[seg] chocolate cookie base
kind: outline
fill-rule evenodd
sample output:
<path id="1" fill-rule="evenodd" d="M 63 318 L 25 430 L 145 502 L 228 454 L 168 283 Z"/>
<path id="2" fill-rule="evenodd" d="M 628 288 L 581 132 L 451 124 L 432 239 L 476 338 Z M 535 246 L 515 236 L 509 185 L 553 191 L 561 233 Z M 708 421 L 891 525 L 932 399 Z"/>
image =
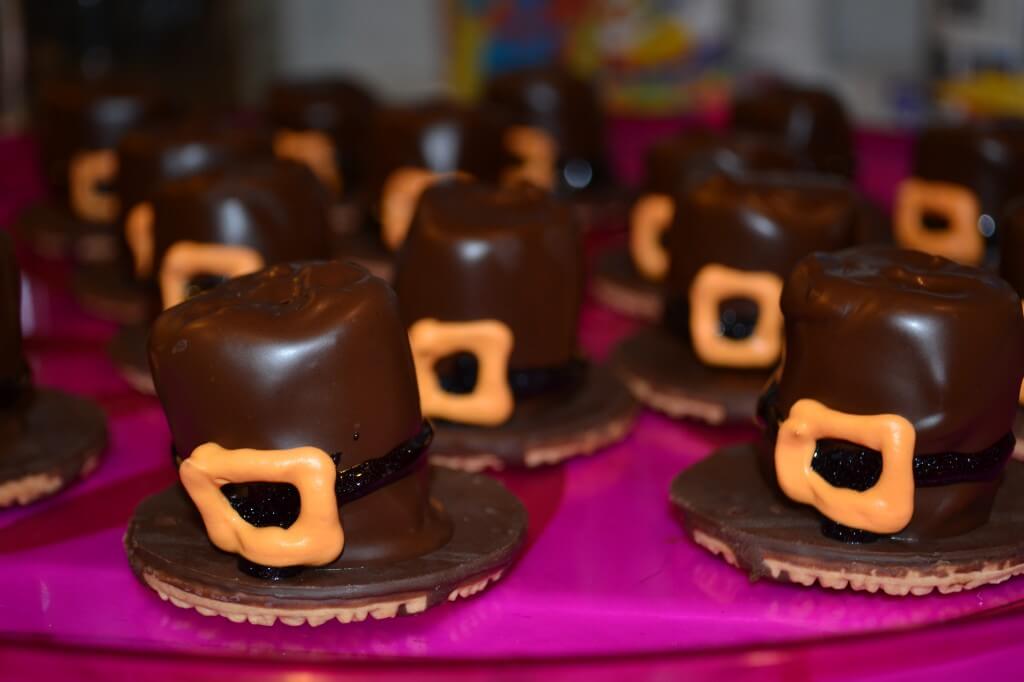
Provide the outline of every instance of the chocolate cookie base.
<path id="1" fill-rule="evenodd" d="M 29 247 L 33 253 L 44 258 L 54 260 L 72 257 L 79 263 L 97 264 L 110 262 L 115 258 L 118 249 L 116 227 L 112 224 L 96 224 L 82 221 L 73 216 L 68 208 L 55 200 L 49 199 L 30 206 L 20 214 L 14 225 L 15 232 Z"/>
<path id="2" fill-rule="evenodd" d="M 681 523 L 696 543 L 750 574 L 752 580 L 763 577 L 810 586 L 816 582 L 827 588 L 883 592 L 897 596 L 955 592 L 997 583 L 1024 572 L 1024 464 L 1010 460 L 988 524 L 956 537 L 910 543 L 885 539 L 863 544 L 845 544 L 825 537 L 821 532 L 821 517 L 812 507 L 791 503 L 759 474 L 755 445 L 747 444 L 722 449 L 678 475 L 672 483 L 670 499 L 681 513 Z"/>
<path id="3" fill-rule="evenodd" d="M 155 299 L 149 287 L 133 279 L 121 264 L 93 265 L 80 267 L 74 274 L 71 286 L 73 294 L 83 309 L 98 318 L 122 324 L 133 324 L 148 319 L 154 311 Z"/>
<path id="4" fill-rule="evenodd" d="M 51 495 L 63 489 L 79 478 L 88 475 L 97 465 L 107 442 L 106 418 L 102 410 L 90 401 L 53 390 L 37 388 L 17 406 L 0 411 L 0 427 L 6 435 L 0 446 L 0 508 L 15 505 L 23 505 Z"/>
<path id="5" fill-rule="evenodd" d="M 611 363 L 640 402 L 673 418 L 693 418 L 715 425 L 728 423 L 751 422 L 755 416 L 758 397 L 771 376 L 770 371 L 717 369 L 706 366 L 697 359 L 690 348 L 662 327 L 650 327 L 623 341 L 613 352 Z"/>
<path id="6" fill-rule="evenodd" d="M 573 196 L 567 199 L 577 223 L 586 231 L 605 232 L 623 229 L 628 222 L 630 199 L 625 191 L 613 186 L 596 189 L 577 196 Z"/>
<path id="7" fill-rule="evenodd" d="M 177 606 L 196 609 L 204 615 L 220 615 L 235 621 L 271 625 L 277 620 L 289 625 L 318 625 L 334 619 L 344 622 L 378 619 L 418 613 L 444 602 L 473 595 L 499 579 L 517 556 L 525 539 L 527 516 L 522 504 L 501 484 L 485 476 L 436 469 L 433 474 L 431 495 L 453 519 L 454 531 L 450 540 L 443 546 L 423 556 L 387 564 L 373 563 L 340 566 L 340 561 L 321 567 L 303 569 L 295 578 L 276 581 L 262 580 L 239 572 L 236 556 L 220 551 L 210 543 L 198 513 L 179 484 L 144 500 L 134 513 L 123 542 L 133 571 L 140 580 Z"/>
<path id="8" fill-rule="evenodd" d="M 391 281 L 394 267 L 394 255 L 387 250 L 377 233 L 367 228 L 362 228 L 346 234 L 332 234 L 332 254 L 335 259 L 353 261 L 365 267 L 374 275 L 387 281 Z"/>
<path id="9" fill-rule="evenodd" d="M 632 427 L 636 411 L 636 403 L 626 388 L 607 368 L 589 365 L 582 381 L 574 390 L 520 401 L 508 422 L 496 427 L 482 427 L 434 421 L 435 434 L 431 450 L 431 462 L 443 466 L 467 471 L 498 470 L 510 467 L 532 467 L 557 463 L 571 457 L 590 454 L 625 437 Z"/>
<path id="10" fill-rule="evenodd" d="M 123 378 L 136 390 L 147 395 L 156 395 L 148 359 L 147 344 L 149 332 L 149 325 L 142 323 L 121 326 L 112 338 L 108 347 L 108 354 Z"/>
<path id="11" fill-rule="evenodd" d="M 628 250 L 623 247 L 606 252 L 598 259 L 591 285 L 591 293 L 599 303 L 621 314 L 648 321 L 660 320 L 663 310 L 663 291 L 661 285 L 650 281 L 641 276 L 634 266 Z"/>

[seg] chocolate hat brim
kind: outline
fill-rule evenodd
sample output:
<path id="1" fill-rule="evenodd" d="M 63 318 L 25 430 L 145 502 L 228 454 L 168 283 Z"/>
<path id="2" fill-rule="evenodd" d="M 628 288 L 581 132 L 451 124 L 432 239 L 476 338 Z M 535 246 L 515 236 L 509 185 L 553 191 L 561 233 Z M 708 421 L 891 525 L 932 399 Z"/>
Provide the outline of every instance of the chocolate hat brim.
<path id="1" fill-rule="evenodd" d="M 654 321 L 660 319 L 663 309 L 664 290 L 661 284 L 647 280 L 640 275 L 633 263 L 628 249 L 623 246 L 608 251 L 602 254 L 595 265 L 593 278 L 590 285 L 590 292 L 597 301 L 606 307 L 618 313 L 646 321 Z"/>
<path id="2" fill-rule="evenodd" d="M 448 467 L 473 471 L 553 464 L 574 456 L 590 454 L 625 437 L 631 428 L 635 418 L 636 404 L 626 387 L 606 368 L 588 364 L 580 383 L 571 390 L 519 401 L 511 418 L 499 427 L 482 427 L 434 421 L 435 433 L 430 456 L 434 463 Z"/>
<path id="3" fill-rule="evenodd" d="M 102 410 L 91 401 L 56 391 L 37 388 L 17 404 L 0 412 L 0 419 L 16 420 L 21 426 L 14 436 L 0 444 L 0 507 L 28 503 L 56 493 L 95 468 L 107 443 L 106 419 Z"/>
<path id="4" fill-rule="evenodd" d="M 71 284 L 72 293 L 81 307 L 89 313 L 101 319 L 122 324 L 135 324 L 151 318 L 156 312 L 155 308 L 157 300 L 150 285 L 135 280 L 130 273 L 130 267 L 122 263 L 117 262 L 108 264 L 81 266 L 74 273 Z"/>
<path id="5" fill-rule="evenodd" d="M 673 418 L 692 418 L 715 425 L 730 423 L 751 423 L 755 417 L 758 398 L 772 374 L 769 370 L 737 370 L 712 368 L 701 363 L 687 344 L 683 343 L 662 327 L 653 327 L 643 330 L 619 344 L 613 352 L 611 364 L 640 402 Z"/>
<path id="6" fill-rule="evenodd" d="M 25 243 L 34 254 L 47 259 L 73 258 L 80 263 L 105 263 L 116 258 L 118 247 L 117 227 L 111 223 L 91 223 L 77 219 L 65 205 L 53 199 L 48 199 L 32 205 L 20 213 L 14 224 L 14 230 L 21 241 Z"/>
<path id="7" fill-rule="evenodd" d="M 862 590 L 898 595 L 955 592 L 1005 580 L 1024 571 L 1024 463 L 1009 461 L 989 522 L 959 536 L 910 543 L 886 539 L 864 544 L 847 544 L 827 538 L 820 532 L 820 517 L 814 508 L 789 502 L 759 473 L 757 446 L 746 444 L 722 449 L 678 475 L 671 485 L 670 500 L 682 514 L 681 522 L 694 541 L 749 574 L 752 579 L 764 578 L 810 585 L 816 582 L 827 588 Z"/>
<path id="8" fill-rule="evenodd" d="M 520 553 L 527 529 L 527 514 L 520 501 L 501 484 L 485 476 L 435 469 L 432 473 L 431 497 L 441 505 L 453 521 L 453 535 L 447 543 L 426 555 L 392 563 L 344 564 L 344 556 L 328 566 L 303 569 L 296 580 L 266 581 L 239 572 L 236 556 L 216 549 L 209 540 L 195 507 L 178 484 L 144 500 L 135 511 L 123 542 L 135 576 L 179 607 L 195 607 L 205 614 L 269 625 L 279 618 L 289 624 L 317 625 L 336 618 L 344 622 L 404 615 L 473 594 L 500 577 Z"/>

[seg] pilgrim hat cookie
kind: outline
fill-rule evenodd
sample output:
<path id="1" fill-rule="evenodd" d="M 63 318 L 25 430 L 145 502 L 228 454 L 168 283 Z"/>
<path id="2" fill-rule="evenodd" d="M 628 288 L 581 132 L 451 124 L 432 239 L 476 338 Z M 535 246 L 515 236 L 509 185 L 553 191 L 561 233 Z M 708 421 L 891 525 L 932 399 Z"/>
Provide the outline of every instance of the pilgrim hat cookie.
<path id="1" fill-rule="evenodd" d="M 90 401 L 53 390 L 33 386 L 30 369 L 23 353 L 20 322 L 20 276 L 9 235 L 0 234 L 0 434 L 0 508 L 29 503 L 56 493 L 92 471 L 97 465 L 107 443 L 106 419 L 102 410 Z"/>
<path id="2" fill-rule="evenodd" d="M 279 82 L 272 87 L 267 99 L 267 114 L 274 131 L 274 150 L 279 157 L 291 159 L 307 165 L 330 193 L 333 199 L 331 210 L 331 229 L 340 234 L 347 234 L 362 228 L 365 217 L 363 196 L 370 149 L 369 138 L 376 102 L 369 90 L 357 82 L 342 78 L 319 78 Z"/>
<path id="3" fill-rule="evenodd" d="M 110 191 L 109 182 L 116 172 L 117 163 L 114 148 L 126 132 L 145 123 L 166 119 L 173 114 L 167 98 L 152 87 L 126 78 L 109 78 L 93 82 L 58 81 L 48 85 L 41 91 L 36 132 L 40 146 L 40 161 L 50 194 L 49 198 L 28 208 L 18 219 L 15 228 L 20 238 L 37 254 L 50 258 L 74 257 L 79 262 L 97 263 L 110 261 L 116 253 L 118 202 Z"/>
<path id="4" fill-rule="evenodd" d="M 668 262 L 661 247 L 675 214 L 675 197 L 678 191 L 701 181 L 714 172 L 800 171 L 809 169 L 808 162 L 778 138 L 696 129 L 682 132 L 653 145 L 646 155 L 646 177 L 644 186 L 629 215 L 629 241 L 627 246 L 607 251 L 598 262 L 591 289 L 596 299 L 607 307 L 629 316 L 649 320 L 659 319 L 662 313 L 664 293 L 662 284 L 668 271 Z"/>
<path id="5" fill-rule="evenodd" d="M 858 232 L 858 203 L 846 185 L 815 176 L 743 176 L 716 175 L 682 193 L 676 217 L 668 233 L 665 257 L 670 266 L 665 280 L 666 306 L 661 325 L 645 329 L 622 342 L 613 353 L 612 362 L 637 399 L 668 416 L 694 418 L 714 424 L 753 420 L 758 394 L 783 355 L 782 321 L 778 303 L 784 278 L 800 258 L 813 251 L 842 249 L 856 243 Z"/>
<path id="6" fill-rule="evenodd" d="M 893 216 L 893 226 L 897 243 L 904 247 L 939 255 L 970 265 L 996 262 L 1001 220 L 1010 200 L 1024 193 L 1024 122 L 995 119 L 926 129 L 915 142 L 911 173 L 898 187 Z"/>
<path id="7" fill-rule="evenodd" d="M 357 265 L 320 262 L 277 266 L 234 280 L 163 312 L 154 325 L 149 348 L 154 378 L 180 460 L 180 484 L 142 501 L 124 536 L 129 562 L 140 580 L 177 606 L 196 608 L 200 613 L 260 624 L 318 625 L 334 618 L 343 622 L 418 613 L 435 605 L 477 593 L 501 577 L 521 549 L 526 527 L 525 508 L 500 484 L 484 476 L 430 468 L 425 458 L 433 431 L 421 415 L 414 366 L 394 295 L 384 282 Z"/>
<path id="8" fill-rule="evenodd" d="M 228 278 L 250 273 L 279 262 L 324 258 L 329 252 L 327 197 L 311 171 L 302 164 L 286 160 L 267 159 L 236 166 L 230 166 L 161 184 L 141 211 L 132 215 L 127 224 L 135 272 L 151 299 L 150 309 L 158 311 L 176 305 L 189 296 Z M 153 394 L 153 385 L 145 346 L 151 320 L 122 327 L 112 340 L 109 353 L 124 377 L 139 391 Z"/>
<path id="9" fill-rule="evenodd" d="M 363 229 L 336 237 L 334 251 L 338 258 L 355 260 L 380 277 L 390 279 L 393 271 L 394 253 L 401 245 L 407 232 L 420 195 L 430 184 L 459 176 L 472 176 L 488 182 L 497 182 L 505 169 L 512 167 L 515 161 L 504 149 L 501 142 L 501 126 L 496 117 L 480 109 L 467 107 L 443 100 L 436 100 L 409 106 L 380 109 L 374 117 L 368 183 L 364 193 L 369 215 Z"/>
<path id="10" fill-rule="evenodd" d="M 1001 581 L 1024 571 L 1024 464 L 1008 459 L 1014 446 L 1012 428 L 1024 366 L 1024 322 L 1017 293 L 994 274 L 934 256 L 888 247 L 864 247 L 830 254 L 816 253 L 802 260 L 787 280 L 781 299 L 786 329 L 786 358 L 778 377 L 763 396 L 760 414 L 765 430 L 762 442 L 722 450 L 676 477 L 671 494 L 694 541 L 756 577 L 900 595 L 959 591 Z"/>
<path id="11" fill-rule="evenodd" d="M 625 219 L 625 200 L 611 173 L 605 142 L 604 113 L 596 90 L 591 83 L 558 68 L 540 67 L 507 72 L 492 78 L 485 86 L 481 105 L 499 112 L 506 124 L 501 137 L 504 147 L 516 162 L 503 171 L 503 183 L 524 181 L 552 192 L 570 203 L 580 224 L 586 227 L 596 224 L 615 224 L 615 218 Z"/>
<path id="12" fill-rule="evenodd" d="M 133 224 L 141 214 L 151 212 L 150 196 L 160 184 L 231 163 L 257 160 L 271 155 L 270 136 L 261 131 L 230 127 L 217 121 L 197 119 L 169 124 L 152 125 L 133 130 L 123 136 L 116 150 L 114 174 L 106 179 L 114 190 L 109 195 L 118 207 L 116 222 L 120 228 L 116 241 L 115 257 L 108 262 L 80 267 L 74 277 L 73 290 L 80 304 L 93 315 L 121 323 L 137 323 L 154 315 L 146 286 L 136 275 L 128 239 Z"/>
<path id="13" fill-rule="evenodd" d="M 395 284 L 403 317 L 409 329 L 425 416 L 436 420 L 432 461 L 465 470 L 551 464 L 576 455 L 588 454 L 624 437 L 633 424 L 635 404 L 627 389 L 605 368 L 588 363 L 579 356 L 576 337 L 583 282 L 581 236 L 569 208 L 540 189 L 530 186 L 498 188 L 470 181 L 438 183 L 424 191 L 397 264 Z"/>
<path id="14" fill-rule="evenodd" d="M 830 91 L 815 87 L 778 82 L 763 84 L 756 84 L 742 90 L 734 100 L 731 115 L 731 126 L 738 132 L 777 137 L 783 141 L 794 151 L 809 159 L 816 172 L 854 178 L 856 165 L 852 127 L 842 104 Z"/>

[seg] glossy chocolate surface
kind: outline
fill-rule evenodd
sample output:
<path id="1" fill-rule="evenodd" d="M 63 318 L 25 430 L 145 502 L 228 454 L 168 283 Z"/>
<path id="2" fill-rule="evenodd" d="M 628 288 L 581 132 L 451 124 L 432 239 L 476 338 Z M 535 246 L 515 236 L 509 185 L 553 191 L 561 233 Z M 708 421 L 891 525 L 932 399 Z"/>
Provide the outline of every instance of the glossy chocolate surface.
<path id="1" fill-rule="evenodd" d="M 742 92 L 733 103 L 732 124 L 735 130 L 780 137 L 796 151 L 809 156 L 817 171 L 850 177 L 854 175 L 856 165 L 851 125 L 840 101 L 827 90 L 779 83 Z"/>
<path id="2" fill-rule="evenodd" d="M 858 237 L 859 208 L 855 194 L 844 184 L 817 177 L 790 175 L 750 175 L 735 177 L 719 174 L 682 193 L 677 199 L 677 210 L 667 240 L 671 264 L 666 284 L 670 295 L 685 298 L 696 275 L 704 266 L 714 263 L 738 270 L 772 272 L 784 279 L 800 258 L 814 251 L 830 251 L 853 245 Z"/>
<path id="3" fill-rule="evenodd" d="M 164 312 L 155 322 L 150 339 L 150 361 L 157 391 L 167 416 L 176 450 L 185 456 L 202 443 L 215 442 L 225 448 L 283 449 L 309 445 L 340 455 L 339 470 L 382 456 L 419 433 L 422 422 L 414 370 L 405 328 L 400 319 L 394 294 L 385 283 L 351 263 L 282 264 L 229 282 Z M 447 519 L 429 504 L 429 471 L 422 466 L 414 473 L 340 509 L 347 540 L 343 559 L 391 560 L 423 554 L 445 543 L 452 530 Z"/>
<path id="4" fill-rule="evenodd" d="M 370 149 L 368 142 L 374 111 L 377 105 L 370 91 L 357 82 L 341 78 L 322 78 L 318 79 L 292 80 L 275 84 L 270 91 L 267 102 L 269 121 L 275 128 L 295 131 L 314 130 L 326 133 L 334 141 L 337 160 L 342 172 L 343 184 L 349 189 L 355 188 L 364 182 Z"/>
<path id="5" fill-rule="evenodd" d="M 14 252 L 13 241 L 7 233 L 0 233 L 0 407 L 17 397 L 20 391 L 30 385 L 31 379 L 30 371 L 23 352 L 20 318 L 21 302 L 20 273 Z"/>
<path id="6" fill-rule="evenodd" d="M 38 130 L 45 174 L 52 187 L 65 188 L 68 182 L 68 163 L 75 154 L 82 151 L 114 148 L 127 131 L 143 124 L 168 119 L 174 112 L 174 107 L 159 90 L 151 85 L 127 79 L 109 79 L 92 82 L 58 82 L 45 87 L 41 95 Z"/>
<path id="7" fill-rule="evenodd" d="M 160 183 L 220 167 L 233 162 L 246 162 L 271 156 L 270 136 L 265 131 L 234 127 L 213 120 L 193 120 L 174 124 L 149 126 L 133 130 L 124 136 L 117 148 L 119 167 L 116 186 L 123 210 L 127 211 L 140 202 L 148 200 Z"/>
<path id="8" fill-rule="evenodd" d="M 680 189 L 701 181 L 716 171 L 731 173 L 749 172 L 810 170 L 809 162 L 777 138 L 740 133 L 726 133 L 705 129 L 685 130 L 652 146 L 646 156 L 646 170 L 645 191 L 672 195 Z"/>
<path id="9" fill-rule="evenodd" d="M 557 367 L 568 363 L 577 354 L 576 331 L 583 286 L 582 238 L 568 208 L 540 190 L 531 187 L 497 188 L 474 182 L 453 182 L 435 185 L 424 192 L 396 266 L 395 285 L 405 323 L 410 325 L 422 318 L 436 318 L 442 321 L 497 319 L 507 324 L 514 334 L 514 345 L 510 361 L 510 369 Z"/>
<path id="10" fill-rule="evenodd" d="M 1024 295 L 1024 201 L 1017 201 L 1012 204 L 1001 224 L 1000 275 L 1015 288 L 1019 295 Z"/>
<path id="11" fill-rule="evenodd" d="M 798 399 L 812 398 L 835 410 L 856 414 L 899 414 L 910 421 L 916 429 L 915 454 L 950 452 L 974 453 L 990 447 L 1011 430 L 1024 366 L 1024 323 L 1017 294 L 995 274 L 924 254 L 887 247 L 864 247 L 831 254 L 815 254 L 800 262 L 783 289 L 782 307 L 786 322 L 786 360 L 779 383 L 778 408 L 783 418 Z"/>
<path id="12" fill-rule="evenodd" d="M 297 162 L 270 159 L 225 167 L 162 184 L 153 196 L 154 222 L 154 262 L 158 268 L 168 248 L 181 241 L 248 246 L 260 253 L 267 264 L 296 260 L 324 258 L 328 253 L 327 195 L 309 170 Z"/>
<path id="13" fill-rule="evenodd" d="M 503 127 L 497 117 L 482 110 L 463 106 L 444 100 L 435 100 L 416 105 L 381 109 L 375 116 L 371 137 L 370 182 L 368 198 L 374 208 L 378 205 L 382 186 L 393 172 L 404 167 L 417 167 L 440 173 L 463 171 L 482 181 L 496 183 L 504 170 L 512 166 L 516 161 L 504 148 L 502 140 Z"/>
<path id="14" fill-rule="evenodd" d="M 995 120 L 933 127 L 922 132 L 915 142 L 912 163 L 911 175 L 918 178 L 961 185 L 974 191 L 983 211 L 996 221 L 1001 219 L 1009 201 L 1024 192 L 1024 123 L 1012 120 Z"/>
<path id="15" fill-rule="evenodd" d="M 559 144 L 559 187 L 564 193 L 593 189 L 610 181 L 605 153 L 603 112 L 596 92 L 591 84 L 563 70 L 542 67 L 515 71 L 493 77 L 486 86 L 482 101 L 503 113 L 511 124 L 536 127 L 545 131 Z"/>

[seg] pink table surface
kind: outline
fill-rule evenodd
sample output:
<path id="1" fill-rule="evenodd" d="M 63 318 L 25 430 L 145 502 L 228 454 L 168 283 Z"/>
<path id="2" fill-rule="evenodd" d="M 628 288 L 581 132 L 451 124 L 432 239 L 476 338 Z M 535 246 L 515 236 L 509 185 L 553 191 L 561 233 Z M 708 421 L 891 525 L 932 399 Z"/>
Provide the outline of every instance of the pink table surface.
<path id="1" fill-rule="evenodd" d="M 38 383 L 96 398 L 110 416 L 111 448 L 97 473 L 59 496 L 27 508 L 0 512 L 0 678 L 28 677 L 42 665 L 63 673 L 170 677 L 243 670 L 257 679 L 274 679 L 298 665 L 309 680 L 339 673 L 480 679 L 497 676 L 512 661 L 535 673 L 576 673 L 589 679 L 681 673 L 842 679 L 883 671 L 893 679 L 938 678 L 955 671 L 999 670 L 1021 650 L 1013 633 L 1024 623 L 1024 579 L 957 595 L 903 598 L 809 589 L 766 582 L 755 582 L 690 543 L 670 515 L 666 494 L 673 475 L 723 444 L 757 436 L 752 429 L 716 430 L 643 414 L 630 438 L 600 454 L 558 467 L 499 476 L 525 502 L 531 518 L 526 553 L 504 580 L 479 597 L 440 607 L 417 617 L 315 628 L 237 624 L 172 607 L 135 581 L 125 559 L 120 540 L 130 512 L 142 498 L 172 482 L 166 423 L 156 401 L 136 394 L 116 375 L 104 349 L 114 327 L 85 317 L 68 299 L 64 266 L 25 258 L 30 337 L 26 345 Z M 587 302 L 581 323 L 581 343 L 598 359 L 634 325 Z M 895 159 L 867 172 L 898 177 L 900 141 L 865 138 Z M 0 171 L 0 224 L 22 203 L 12 200 L 8 183 L 24 176 Z M 18 141 L 0 143 L 0 170 L 25 151 Z M 891 181 L 872 192 L 883 203 Z M 17 190 L 22 198 L 36 195 L 30 184 Z"/>

